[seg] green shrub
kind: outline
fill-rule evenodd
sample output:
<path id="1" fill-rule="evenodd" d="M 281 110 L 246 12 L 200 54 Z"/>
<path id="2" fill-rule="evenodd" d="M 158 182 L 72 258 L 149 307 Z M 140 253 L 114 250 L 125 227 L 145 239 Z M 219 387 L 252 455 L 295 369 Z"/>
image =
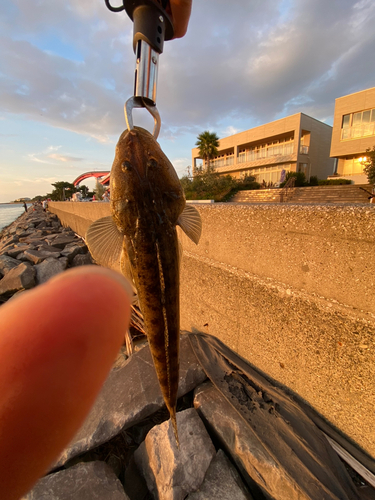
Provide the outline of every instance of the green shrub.
<path id="1" fill-rule="evenodd" d="M 319 181 L 317 176 L 312 176 L 310 177 L 309 186 L 318 186 Z"/>
<path id="2" fill-rule="evenodd" d="M 294 186 L 296 187 L 300 187 L 307 186 L 308 184 L 306 180 L 306 176 L 305 176 L 304 172 L 287 172 L 285 181 L 279 185 L 281 188 L 284 187 L 288 180 L 293 177 L 295 178 L 295 182 Z"/>
<path id="3" fill-rule="evenodd" d="M 255 181 L 255 177 L 247 176 L 243 179 L 239 180 L 235 179 L 229 175 L 221 176 L 217 173 L 211 170 L 207 172 L 198 171 L 193 178 L 186 176 L 180 179 L 181 184 L 184 190 L 186 199 L 189 200 L 197 200 L 212 199 L 216 202 L 223 202 L 228 201 L 240 190 L 260 189 L 260 185 Z"/>
<path id="4" fill-rule="evenodd" d="M 343 179 L 337 178 L 339 179 L 332 179 L 320 180 L 318 181 L 318 185 L 344 185 L 351 184 L 351 181 L 347 179 Z"/>

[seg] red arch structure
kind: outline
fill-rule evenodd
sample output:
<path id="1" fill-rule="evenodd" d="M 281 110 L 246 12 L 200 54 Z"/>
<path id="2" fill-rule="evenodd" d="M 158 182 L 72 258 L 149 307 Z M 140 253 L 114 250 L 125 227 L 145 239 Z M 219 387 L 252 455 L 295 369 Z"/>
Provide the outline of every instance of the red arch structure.
<path id="1" fill-rule="evenodd" d="M 109 183 L 110 175 L 110 171 L 90 171 L 92 172 L 87 172 L 82 174 L 78 177 L 75 179 L 73 183 L 75 187 L 79 185 L 83 180 L 92 177 L 94 177 L 99 180 L 100 183 L 104 185 L 108 183 Z"/>

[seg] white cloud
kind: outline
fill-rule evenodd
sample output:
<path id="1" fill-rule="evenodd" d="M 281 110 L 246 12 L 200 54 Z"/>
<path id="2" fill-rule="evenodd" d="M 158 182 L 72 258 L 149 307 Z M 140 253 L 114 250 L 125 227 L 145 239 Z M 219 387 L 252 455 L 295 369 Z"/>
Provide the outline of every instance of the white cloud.
<path id="1" fill-rule="evenodd" d="M 52 154 L 48 155 L 48 158 L 54 159 L 63 162 L 80 162 L 85 160 L 83 158 L 75 157 L 67 155 L 62 155 L 54 153 L 55 154 Z"/>
<path id="2" fill-rule="evenodd" d="M 375 42 L 375 3 L 371 0 L 241 0 L 230 4 L 223 0 L 194 0 L 188 33 L 183 39 L 166 42 L 160 60 L 157 104 L 162 118 L 161 142 L 179 170 L 190 164 L 190 151 L 198 134 L 207 128 L 224 136 L 297 112 L 303 112 L 330 123 L 336 97 L 374 86 L 375 66 L 371 64 Z M 0 21 L 1 44 L 0 77 L 0 140 L 7 144 L 16 136 L 4 127 L 6 114 L 22 118 L 26 122 L 67 130 L 82 135 L 81 148 L 52 146 L 48 150 L 46 144 L 60 144 L 59 139 L 50 140 L 44 131 L 39 143 L 19 154 L 44 168 L 61 166 L 64 175 L 64 164 L 88 157 L 86 150 L 89 145 L 95 158 L 96 148 L 115 144 L 125 125 L 123 107 L 126 99 L 132 95 L 135 58 L 132 47 L 132 23 L 124 12 L 117 14 L 109 12 L 102 0 L 66 0 L 62 2 L 14 0 L 4 4 Z M 135 124 L 150 127 L 150 123 L 141 112 L 134 115 Z M 113 158 L 112 152 L 106 166 L 104 158 L 97 162 L 108 168 Z"/>

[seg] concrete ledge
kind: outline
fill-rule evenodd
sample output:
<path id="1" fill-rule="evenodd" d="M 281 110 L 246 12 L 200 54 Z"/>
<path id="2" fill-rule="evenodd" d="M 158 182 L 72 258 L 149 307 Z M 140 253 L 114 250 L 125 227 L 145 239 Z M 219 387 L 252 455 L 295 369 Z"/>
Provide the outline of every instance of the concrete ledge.
<path id="1" fill-rule="evenodd" d="M 179 231 L 184 250 L 181 277 L 181 327 L 186 330 L 207 332 L 214 335 L 266 373 L 296 392 L 375 458 L 374 408 L 375 404 L 375 365 L 374 361 L 375 335 L 375 300 L 373 291 L 375 282 L 375 205 L 334 206 L 280 205 L 203 204 L 196 206 L 202 217 L 204 230 L 198 247 Z M 90 221 L 109 214 L 109 203 L 51 203 L 51 211 L 79 234 L 84 234 Z"/>
<path id="2" fill-rule="evenodd" d="M 110 215 L 110 204 L 107 202 L 49 202 L 48 207 L 49 211 L 57 215 L 64 226 L 69 226 L 74 231 L 81 236 L 84 237 L 88 228 L 92 222 L 102 217 Z"/>

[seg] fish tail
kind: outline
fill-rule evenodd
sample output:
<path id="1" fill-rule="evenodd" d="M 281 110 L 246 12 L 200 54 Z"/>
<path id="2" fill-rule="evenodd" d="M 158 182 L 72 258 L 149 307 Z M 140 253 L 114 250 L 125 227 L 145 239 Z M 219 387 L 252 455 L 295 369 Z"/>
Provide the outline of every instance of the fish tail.
<path id="1" fill-rule="evenodd" d="M 170 417 L 176 442 L 178 449 L 180 449 L 180 447 L 178 435 L 177 421 L 176 416 L 176 411 L 175 409 L 172 411 L 170 411 Z"/>

